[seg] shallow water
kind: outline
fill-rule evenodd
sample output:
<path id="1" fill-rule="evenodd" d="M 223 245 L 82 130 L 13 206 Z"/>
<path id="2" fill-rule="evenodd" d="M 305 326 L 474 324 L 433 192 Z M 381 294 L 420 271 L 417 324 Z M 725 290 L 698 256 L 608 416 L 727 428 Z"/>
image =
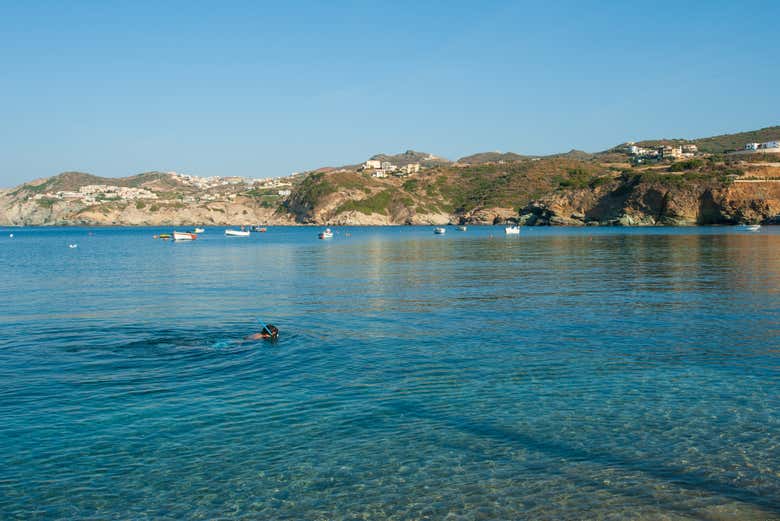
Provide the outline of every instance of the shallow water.
<path id="1" fill-rule="evenodd" d="M 524 229 L 520 237 L 504 237 L 502 228 L 484 227 L 434 237 L 431 228 L 340 228 L 332 241 L 318 241 L 315 228 L 273 228 L 249 238 L 225 238 L 219 228 L 209 229 L 194 243 L 169 243 L 150 238 L 163 229 L 0 229 L 0 519 L 572 519 L 780 519 L 780 229 L 747 234 L 730 228 L 642 229 Z M 258 318 L 280 326 L 278 343 L 247 343 L 240 339 L 257 330 Z"/>

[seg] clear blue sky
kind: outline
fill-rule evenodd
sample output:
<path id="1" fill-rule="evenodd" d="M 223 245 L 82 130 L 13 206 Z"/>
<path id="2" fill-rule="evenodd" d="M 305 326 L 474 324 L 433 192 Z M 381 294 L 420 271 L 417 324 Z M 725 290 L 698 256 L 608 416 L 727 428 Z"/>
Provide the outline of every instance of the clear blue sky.
<path id="1" fill-rule="evenodd" d="M 564 2 L 270 2 L 25 2 L 0 0 L 0 187 L 72 169 L 114 177 L 156 169 L 204 175 L 277 176 L 304 169 L 358 162 L 377 152 L 395 153 L 411 148 L 453 158 L 488 149 L 541 155 L 576 148 L 594 152 L 626 140 L 662 137 L 697 137 L 769 126 L 780 122 L 780 3 L 772 2 Z"/>

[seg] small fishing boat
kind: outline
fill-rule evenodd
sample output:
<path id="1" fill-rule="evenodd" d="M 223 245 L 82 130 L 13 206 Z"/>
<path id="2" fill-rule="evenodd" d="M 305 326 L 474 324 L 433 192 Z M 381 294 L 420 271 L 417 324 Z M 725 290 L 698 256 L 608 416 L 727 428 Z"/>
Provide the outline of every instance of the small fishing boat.
<path id="1" fill-rule="evenodd" d="M 326 228 L 326 229 L 318 234 L 318 238 L 321 239 L 329 239 L 333 237 L 333 233 L 330 228 Z"/>
<path id="2" fill-rule="evenodd" d="M 762 228 L 760 224 L 751 224 L 749 225 L 744 225 L 743 228 L 745 231 L 749 231 L 753 232 L 758 231 Z"/>
<path id="3" fill-rule="evenodd" d="M 436 227 L 435 229 L 434 227 L 433 233 L 437 235 L 442 235 L 446 233 L 446 229 L 442 227 Z"/>
<path id="4" fill-rule="evenodd" d="M 457 230 L 465 232 L 466 230 L 467 232 L 467 227 L 464 225 L 459 225 L 458 227 L 457 225 Z"/>
<path id="5" fill-rule="evenodd" d="M 252 226 L 250 231 L 262 233 L 267 231 L 266 227 L 254 226 Z"/>
<path id="6" fill-rule="evenodd" d="M 517 235 L 521 232 L 519 226 L 515 225 L 511 225 L 506 227 L 505 228 L 505 234 L 510 235 Z"/>
<path id="7" fill-rule="evenodd" d="M 238 230 L 228 229 L 224 232 L 226 236 L 241 237 L 246 237 L 250 236 L 250 231 L 246 230 Z"/>
<path id="8" fill-rule="evenodd" d="M 194 230 L 194 233 L 202 233 L 206 230 L 203 228 L 196 227 Z"/>
<path id="9" fill-rule="evenodd" d="M 161 234 L 153 236 L 153 238 L 157 239 L 168 240 L 172 238 L 171 234 Z"/>
<path id="10" fill-rule="evenodd" d="M 78 247 L 78 245 L 76 244 L 70 244 L 67 246 L 71 249 L 74 249 Z"/>
<path id="11" fill-rule="evenodd" d="M 183 232 L 173 231 L 173 239 L 176 241 L 189 241 L 197 239 L 197 234 L 190 232 Z"/>

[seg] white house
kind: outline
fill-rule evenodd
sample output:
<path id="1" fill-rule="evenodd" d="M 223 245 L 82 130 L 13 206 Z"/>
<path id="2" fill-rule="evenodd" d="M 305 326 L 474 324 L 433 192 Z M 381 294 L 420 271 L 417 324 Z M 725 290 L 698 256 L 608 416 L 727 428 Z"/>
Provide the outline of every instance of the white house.
<path id="1" fill-rule="evenodd" d="M 363 169 L 378 169 L 382 168 L 382 164 L 381 161 L 377 160 L 367 160 L 363 165 Z"/>
<path id="2" fill-rule="evenodd" d="M 420 164 L 418 163 L 412 163 L 405 165 L 402 169 L 406 174 L 416 173 L 420 171 Z"/>
<path id="3" fill-rule="evenodd" d="M 767 142 L 760 145 L 760 148 L 768 149 L 775 148 L 780 148 L 780 142 L 778 141 L 769 141 L 771 142 Z"/>
<path id="4" fill-rule="evenodd" d="M 759 147 L 759 143 L 747 143 L 745 146 L 745 150 L 757 150 Z"/>

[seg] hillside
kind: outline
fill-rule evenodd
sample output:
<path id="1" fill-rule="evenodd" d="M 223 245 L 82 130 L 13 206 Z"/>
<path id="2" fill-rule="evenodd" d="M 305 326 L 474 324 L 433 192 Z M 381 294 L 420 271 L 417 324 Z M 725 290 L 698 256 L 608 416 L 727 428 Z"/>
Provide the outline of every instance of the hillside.
<path id="1" fill-rule="evenodd" d="M 773 126 L 757 130 L 695 139 L 662 139 L 648 140 L 637 142 L 637 145 L 647 147 L 665 145 L 694 144 L 698 147 L 701 152 L 715 154 L 724 153 L 743 149 L 746 143 L 755 142 L 760 143 L 775 140 L 780 140 L 780 126 Z"/>
<path id="2" fill-rule="evenodd" d="M 238 177 L 201 177 L 154 171 L 123 178 L 107 178 L 80 172 L 67 172 L 0 192 L 0 225 L 103 224 L 151 225 L 330 224 L 441 224 L 452 222 L 483 224 L 511 221 L 532 225 L 565 224 L 571 225 L 720 224 L 747 222 L 773 223 L 780 220 L 780 165 L 766 154 L 730 155 L 700 153 L 674 163 L 667 159 L 631 166 L 623 146 L 592 155 L 578 150 L 542 157 L 530 157 L 513 153 L 487 152 L 465 156 L 454 163 L 427 153 L 410 150 L 396 155 L 378 154 L 371 158 L 390 163 L 393 168 L 363 170 L 359 165 L 319 169 L 281 179 L 246 179 Z M 750 140 L 763 141 L 774 139 L 780 126 L 756 131 L 692 140 L 703 149 L 721 151 Z M 647 145 L 670 140 L 643 141 Z"/>
<path id="3" fill-rule="evenodd" d="M 250 180 L 239 178 L 202 178 L 162 172 L 149 172 L 122 178 L 107 178 L 79 172 L 66 172 L 47 179 L 40 179 L 0 193 L 0 224 L 11 225 L 90 224 L 173 225 L 182 224 L 251 224 L 259 222 L 288 223 L 292 221 L 288 213 L 281 205 L 280 189 L 292 189 L 295 179 L 266 181 Z"/>
<path id="4" fill-rule="evenodd" d="M 308 176 L 287 202 L 287 208 L 297 222 L 323 224 L 441 224 L 452 222 L 490 224 L 509 220 L 531 225 L 565 224 L 570 225 L 726 224 L 744 222 L 775 222 L 780 214 L 780 184 L 773 181 L 750 181 L 771 178 L 780 179 L 780 167 L 712 158 L 632 169 L 623 169 L 596 161 L 555 156 L 507 163 L 489 163 L 468 166 L 452 165 L 430 168 L 412 177 L 379 179 L 357 172 L 338 172 L 320 173 Z"/>
<path id="5" fill-rule="evenodd" d="M 509 152 L 501 153 L 503 152 L 494 151 L 496 152 L 482 152 L 459 158 L 456 163 L 470 165 L 475 165 L 487 163 L 510 162 L 528 159 L 535 156 L 527 156 Z"/>
<path id="6" fill-rule="evenodd" d="M 428 153 L 413 151 L 415 150 L 408 150 L 402 153 L 394 155 L 389 155 L 381 153 L 371 157 L 372 160 L 386 161 L 398 166 L 404 166 L 408 164 L 417 163 L 428 167 L 448 164 L 452 161 Z"/>
<path id="7" fill-rule="evenodd" d="M 756 142 L 761 143 L 776 140 L 780 140 L 780 126 L 773 126 L 754 131 L 744 132 L 733 134 L 728 134 L 692 140 L 697 145 L 702 152 L 713 153 L 721 153 L 736 150 L 742 150 L 745 144 L 751 142 Z"/>

